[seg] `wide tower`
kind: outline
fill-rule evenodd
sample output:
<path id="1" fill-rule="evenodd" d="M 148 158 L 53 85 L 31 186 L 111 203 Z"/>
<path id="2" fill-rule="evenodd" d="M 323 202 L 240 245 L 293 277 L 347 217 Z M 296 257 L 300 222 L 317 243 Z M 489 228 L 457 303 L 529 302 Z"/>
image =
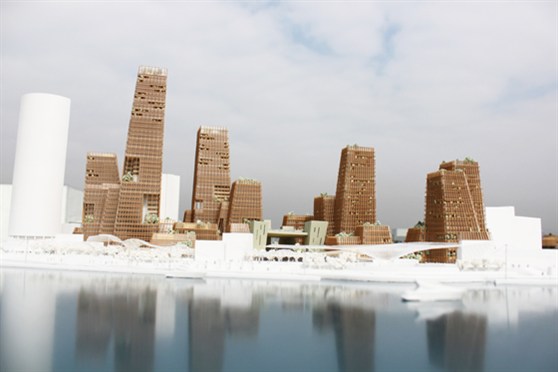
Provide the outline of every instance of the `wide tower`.
<path id="1" fill-rule="evenodd" d="M 376 223 L 375 172 L 375 156 L 373 148 L 355 146 L 348 146 L 342 150 L 338 176 L 336 196 L 335 199 L 335 233 L 343 232 L 350 233 L 355 231 L 357 227 L 366 223 Z"/>
<path id="2" fill-rule="evenodd" d="M 122 239 L 137 238 L 149 241 L 152 235 L 158 228 L 161 186 L 164 122 L 167 76 L 167 70 L 163 68 L 141 66 L 138 71 L 136 86 L 127 140 L 115 227 L 115 234 Z"/>

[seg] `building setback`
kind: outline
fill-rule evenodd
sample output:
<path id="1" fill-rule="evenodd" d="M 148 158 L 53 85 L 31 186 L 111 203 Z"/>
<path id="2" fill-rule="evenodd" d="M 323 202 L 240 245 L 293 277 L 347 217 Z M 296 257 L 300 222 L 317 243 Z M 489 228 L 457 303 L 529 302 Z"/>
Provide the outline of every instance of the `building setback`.
<path id="1" fill-rule="evenodd" d="M 167 69 L 143 66 L 139 68 L 127 140 L 123 169 L 123 173 L 115 224 L 115 235 L 122 239 L 137 238 L 149 241 L 153 233 L 158 232 L 158 226 L 161 188 L 164 120 L 166 95 Z"/>
<path id="2" fill-rule="evenodd" d="M 115 154 L 99 153 L 88 153 L 87 156 L 85 180 L 82 223 L 83 227 L 84 239 L 99 234 L 114 234 L 114 227 L 119 196 L 120 184 L 120 179 L 118 171 L 117 159 Z"/>
<path id="3" fill-rule="evenodd" d="M 361 147 L 355 145 L 346 147 L 342 150 L 338 176 L 335 204 L 335 225 L 334 232 L 337 233 L 343 232 L 350 233 L 355 231 L 357 227 L 366 223 L 376 223 L 376 215 L 375 178 L 375 160 L 373 148 Z"/>
<path id="4" fill-rule="evenodd" d="M 229 226 L 232 224 L 239 224 L 244 223 L 248 220 L 262 220 L 262 199 L 261 184 L 259 181 L 248 179 L 243 179 L 233 182 L 230 197 L 230 203 L 228 208 L 227 225 L 227 230 L 231 231 Z"/>
<path id="5" fill-rule="evenodd" d="M 191 213 L 186 212 L 184 216 L 191 217 L 191 221 L 184 222 L 193 222 L 200 221 L 206 223 L 217 224 L 221 227 L 224 227 L 226 217 L 228 213 L 228 203 L 222 202 L 228 202 L 231 188 L 228 132 L 227 128 L 205 127 L 201 126 L 198 131 L 197 140 Z"/>

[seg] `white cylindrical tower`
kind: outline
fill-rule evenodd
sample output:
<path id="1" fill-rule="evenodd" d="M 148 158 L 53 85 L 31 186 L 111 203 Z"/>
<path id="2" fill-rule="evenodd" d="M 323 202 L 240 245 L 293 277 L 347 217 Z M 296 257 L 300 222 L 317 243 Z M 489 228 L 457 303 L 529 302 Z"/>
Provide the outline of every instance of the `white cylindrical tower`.
<path id="1" fill-rule="evenodd" d="M 31 93 L 23 96 L 21 100 L 13 179 L 11 207 L 9 225 L 9 235 L 15 237 L 51 237 L 61 232 L 61 211 L 70 111 L 70 99 L 58 95 L 39 93 Z"/>

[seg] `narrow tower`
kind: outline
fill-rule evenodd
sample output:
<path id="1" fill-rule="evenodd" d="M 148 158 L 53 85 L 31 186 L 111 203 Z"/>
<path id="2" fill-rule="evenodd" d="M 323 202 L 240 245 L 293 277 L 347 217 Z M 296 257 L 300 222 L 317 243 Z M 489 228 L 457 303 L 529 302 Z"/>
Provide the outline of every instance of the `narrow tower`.
<path id="1" fill-rule="evenodd" d="M 207 223 L 213 223 L 222 226 L 226 217 L 228 213 L 223 207 L 227 207 L 230 193 L 231 186 L 228 132 L 227 128 L 205 127 L 203 126 L 198 129 L 197 139 L 194 178 L 192 200 L 192 221 L 185 222 L 192 222 L 201 221 Z"/>
<path id="2" fill-rule="evenodd" d="M 328 222 L 327 232 L 327 236 L 330 236 L 334 234 L 335 222 L 334 217 L 335 201 L 335 197 L 336 196 L 332 195 L 323 194 L 314 198 L 314 219 L 320 221 L 324 221 Z"/>
<path id="3" fill-rule="evenodd" d="M 127 140 L 115 227 L 115 234 L 122 239 L 137 238 L 149 241 L 153 233 L 158 230 L 162 169 L 163 142 L 167 73 L 166 69 L 154 67 L 143 67 L 139 68 Z"/>

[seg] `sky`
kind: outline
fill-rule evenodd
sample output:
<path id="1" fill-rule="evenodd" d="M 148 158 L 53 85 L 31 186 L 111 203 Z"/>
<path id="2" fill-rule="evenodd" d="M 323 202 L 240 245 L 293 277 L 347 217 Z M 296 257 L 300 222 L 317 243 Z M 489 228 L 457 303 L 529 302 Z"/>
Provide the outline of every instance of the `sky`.
<path id="1" fill-rule="evenodd" d="M 65 184 L 83 190 L 87 151 L 116 153 L 122 166 L 137 70 L 140 65 L 166 67 L 168 76 L 163 172 L 181 176 L 180 213 L 190 207 L 197 127 L 204 125 L 229 128 L 232 181 L 244 176 L 262 181 L 264 214 L 278 228 L 285 213 L 313 214 L 313 197 L 325 192 L 335 194 L 341 148 L 354 144 L 375 148 L 376 164 L 377 218 L 392 227 L 408 227 L 424 219 L 426 175 L 437 170 L 440 162 L 469 157 L 479 162 L 485 206 L 515 206 L 518 215 L 542 218 L 543 233 L 558 233 L 558 131 L 557 4 L 553 1 L 173 1 L 1 1 L 0 30 L 1 51 L 0 84 L 1 183 L 11 183 L 21 95 L 35 91 L 62 95 L 72 99 Z"/>

